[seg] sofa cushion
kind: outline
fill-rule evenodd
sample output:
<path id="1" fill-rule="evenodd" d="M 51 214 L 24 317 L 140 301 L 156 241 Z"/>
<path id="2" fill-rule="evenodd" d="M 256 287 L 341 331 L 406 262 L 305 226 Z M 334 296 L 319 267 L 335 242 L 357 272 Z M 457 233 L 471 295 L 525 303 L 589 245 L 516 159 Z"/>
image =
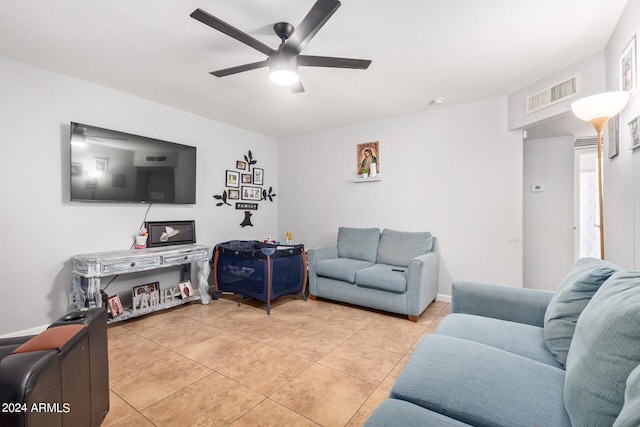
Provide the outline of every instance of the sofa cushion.
<path id="1" fill-rule="evenodd" d="M 356 228 L 340 227 L 338 231 L 337 243 L 338 255 L 341 258 L 346 258 L 367 261 L 375 264 L 378 246 L 380 238 L 380 230 L 377 228 Z"/>
<path id="2" fill-rule="evenodd" d="M 390 397 L 407 401 L 475 426 L 547 426 L 562 427 L 571 425 L 563 404 L 563 392 L 564 370 L 483 344 L 457 338 L 434 334 L 425 336 L 413 352 L 391 391 Z"/>
<path id="3" fill-rule="evenodd" d="M 366 427 L 387 427 L 391 426 L 414 427 L 434 426 L 443 427 L 460 427 L 469 425 L 405 401 L 394 399 L 387 399 L 376 409 L 364 425 Z"/>
<path id="4" fill-rule="evenodd" d="M 407 281 L 406 270 L 402 271 L 393 271 L 396 270 L 401 270 L 394 266 L 382 264 L 376 264 L 358 271 L 356 275 L 355 283 L 359 286 L 391 292 L 398 293 L 404 293 L 407 289 Z"/>
<path id="5" fill-rule="evenodd" d="M 613 425 L 613 427 L 617 427 L 640 426 L 640 365 L 637 366 L 629 376 L 626 382 L 625 394 L 623 407 L 619 415 Z"/>
<path id="6" fill-rule="evenodd" d="M 338 258 L 319 261 L 316 265 L 316 275 L 320 277 L 324 277 L 344 281 L 355 285 L 356 275 L 357 272 L 373 265 L 373 263 L 365 261 L 346 258 Z"/>
<path id="7" fill-rule="evenodd" d="M 616 265 L 603 260 L 592 258 L 584 258 L 577 261 L 563 280 L 551 300 L 547 308 L 544 319 L 544 338 L 546 345 L 559 362 L 564 366 L 578 318 L 595 293 L 600 287 L 613 273 L 619 269 Z"/>
<path id="8" fill-rule="evenodd" d="M 563 367 L 548 350 L 543 340 L 543 331 L 541 327 L 486 317 L 459 313 L 453 313 L 446 316 L 441 322 L 436 330 L 437 334 L 445 335 L 469 340 L 485 344 L 559 368 Z"/>
<path id="9" fill-rule="evenodd" d="M 396 266 L 407 267 L 412 259 L 418 256 L 431 251 L 433 247 L 433 238 L 430 232 L 405 232 L 388 229 L 384 229 L 380 238 L 380 242 L 377 249 L 377 262 L 383 264 L 387 264 Z"/>
<path id="10" fill-rule="evenodd" d="M 567 359 L 564 401 L 573 425 L 577 426 L 592 425 L 612 425 L 623 407 L 626 380 L 640 362 L 640 272 L 636 271 L 623 270 L 615 273 L 603 284 L 582 313 L 578 321 Z"/>

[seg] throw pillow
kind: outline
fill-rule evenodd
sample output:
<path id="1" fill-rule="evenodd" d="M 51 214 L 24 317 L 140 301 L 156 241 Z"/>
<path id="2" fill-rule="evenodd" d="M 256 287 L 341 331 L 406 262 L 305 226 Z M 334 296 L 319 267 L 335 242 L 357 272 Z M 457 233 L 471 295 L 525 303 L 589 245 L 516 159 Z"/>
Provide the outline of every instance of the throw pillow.
<path id="1" fill-rule="evenodd" d="M 565 366 L 567 355 L 574 333 L 576 323 L 580 315 L 598 289 L 613 273 L 619 269 L 615 264 L 603 260 L 592 258 L 584 258 L 577 261 L 563 280 L 551 300 L 545 313 L 543 334 L 546 346 L 562 366 Z"/>
<path id="2" fill-rule="evenodd" d="M 573 426 L 599 426 L 612 425 L 620 413 L 623 406 L 626 380 L 640 362 L 640 271 L 621 270 L 615 273 L 604 283 L 584 310 L 577 324 L 567 359 L 564 393 L 565 406 Z"/>
<path id="3" fill-rule="evenodd" d="M 337 246 L 338 256 L 341 258 L 348 258 L 376 263 L 376 255 L 380 238 L 380 230 L 377 228 L 356 228 L 340 227 L 338 231 Z"/>
<path id="4" fill-rule="evenodd" d="M 417 256 L 430 252 L 433 247 L 433 238 L 430 232 L 405 232 L 388 229 L 384 229 L 381 236 L 377 254 L 377 263 L 397 266 L 408 267 L 410 261 Z"/>

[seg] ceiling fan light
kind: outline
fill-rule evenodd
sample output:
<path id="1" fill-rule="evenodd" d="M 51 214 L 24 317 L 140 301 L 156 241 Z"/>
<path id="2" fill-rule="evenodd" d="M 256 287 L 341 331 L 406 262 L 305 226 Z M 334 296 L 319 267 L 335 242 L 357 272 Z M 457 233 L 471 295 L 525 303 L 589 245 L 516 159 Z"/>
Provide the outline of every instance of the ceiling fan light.
<path id="1" fill-rule="evenodd" d="M 294 71 L 289 69 L 283 68 L 279 68 L 270 70 L 270 78 L 273 83 L 284 86 L 289 86 L 294 84 L 298 82 L 299 78 L 298 74 Z"/>

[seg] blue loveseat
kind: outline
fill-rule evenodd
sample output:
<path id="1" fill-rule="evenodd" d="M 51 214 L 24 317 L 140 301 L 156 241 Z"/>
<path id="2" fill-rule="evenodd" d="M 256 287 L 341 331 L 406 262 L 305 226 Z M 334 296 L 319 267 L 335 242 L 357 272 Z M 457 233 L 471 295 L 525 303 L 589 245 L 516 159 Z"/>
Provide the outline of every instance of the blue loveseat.
<path id="1" fill-rule="evenodd" d="M 413 321 L 417 321 L 418 317 L 436 297 L 438 288 L 438 279 L 439 257 L 436 251 L 436 238 L 428 232 L 408 232 L 386 229 L 381 232 L 378 228 L 359 228 L 339 227 L 336 246 L 312 249 L 308 249 L 309 277 L 309 291 L 312 298 L 320 297 L 404 315 Z"/>
<path id="2" fill-rule="evenodd" d="M 443 320 L 434 334 L 425 336 L 414 351 L 393 387 L 387 400 L 377 408 L 366 423 L 368 427 L 399 425 L 407 427 L 428 425 L 439 426 L 597 426 L 640 426 L 640 272 L 621 269 L 610 262 L 593 259 L 578 260 L 554 294 L 535 290 L 455 281 L 452 292 L 452 313 Z"/>

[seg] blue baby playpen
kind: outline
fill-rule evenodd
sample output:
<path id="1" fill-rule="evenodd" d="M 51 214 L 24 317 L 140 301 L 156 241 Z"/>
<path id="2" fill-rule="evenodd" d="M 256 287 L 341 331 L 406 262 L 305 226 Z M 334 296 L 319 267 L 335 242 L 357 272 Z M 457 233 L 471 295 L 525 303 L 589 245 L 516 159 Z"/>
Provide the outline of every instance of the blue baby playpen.
<path id="1" fill-rule="evenodd" d="M 246 298 L 253 298 L 266 303 L 266 312 L 270 315 L 270 303 L 281 296 L 289 294 L 299 294 L 306 302 L 305 290 L 307 279 L 307 263 L 303 244 L 295 245 L 276 245 L 264 243 L 257 241 L 243 241 L 236 240 L 217 244 L 214 249 L 211 262 L 214 275 L 214 290 L 213 298 L 217 299 L 220 292 L 230 292 L 241 295 L 238 305 Z"/>

